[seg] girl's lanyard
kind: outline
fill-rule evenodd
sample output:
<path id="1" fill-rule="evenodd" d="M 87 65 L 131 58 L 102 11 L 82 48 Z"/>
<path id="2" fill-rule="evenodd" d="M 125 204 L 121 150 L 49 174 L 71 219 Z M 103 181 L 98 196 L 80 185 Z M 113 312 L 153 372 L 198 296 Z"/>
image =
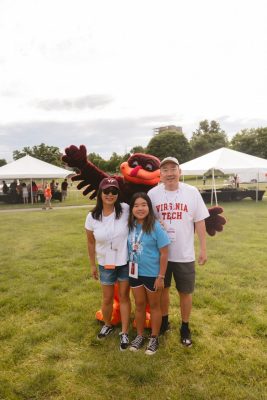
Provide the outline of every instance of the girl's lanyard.
<path id="1" fill-rule="evenodd" d="M 140 248 L 141 239 L 143 232 L 141 228 L 141 232 L 140 230 L 138 237 L 136 239 L 136 228 L 135 226 L 131 236 L 131 243 L 130 260 L 131 262 L 135 261 L 136 263 L 137 259 L 137 253 Z"/>

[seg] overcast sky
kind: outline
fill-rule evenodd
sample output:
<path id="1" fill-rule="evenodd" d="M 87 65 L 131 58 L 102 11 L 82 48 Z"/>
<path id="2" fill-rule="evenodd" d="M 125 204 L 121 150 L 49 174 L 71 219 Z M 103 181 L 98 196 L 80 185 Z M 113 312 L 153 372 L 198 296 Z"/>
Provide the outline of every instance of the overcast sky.
<path id="1" fill-rule="evenodd" d="M 182 126 L 188 140 L 202 119 L 216 119 L 230 137 L 242 129 L 267 125 L 267 0 L 161 0 L 0 0 L 0 158 L 12 161 L 12 151 L 43 143 L 63 149 L 71 144 L 85 144 L 90 152 L 98 152 L 107 159 L 113 151 L 122 154 L 137 145 L 147 145 L 153 134 L 153 128 L 168 124 Z"/>

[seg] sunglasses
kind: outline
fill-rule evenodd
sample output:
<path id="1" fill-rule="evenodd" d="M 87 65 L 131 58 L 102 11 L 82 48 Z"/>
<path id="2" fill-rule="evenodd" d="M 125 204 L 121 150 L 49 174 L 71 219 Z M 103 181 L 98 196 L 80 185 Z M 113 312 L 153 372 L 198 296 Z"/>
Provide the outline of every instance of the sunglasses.
<path id="1" fill-rule="evenodd" d="M 113 187 L 108 187 L 110 188 L 103 189 L 103 193 L 106 195 L 108 195 L 110 193 L 113 195 L 118 195 L 119 191 L 117 188 Z"/>

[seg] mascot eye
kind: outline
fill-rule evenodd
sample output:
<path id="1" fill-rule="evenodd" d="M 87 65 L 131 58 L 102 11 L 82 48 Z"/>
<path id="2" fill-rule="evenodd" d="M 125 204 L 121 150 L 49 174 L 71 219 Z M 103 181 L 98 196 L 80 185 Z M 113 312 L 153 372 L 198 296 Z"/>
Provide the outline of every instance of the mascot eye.
<path id="1" fill-rule="evenodd" d="M 145 166 L 145 169 L 148 171 L 152 171 L 153 169 L 153 167 L 151 163 L 147 163 Z"/>
<path id="2" fill-rule="evenodd" d="M 135 160 L 132 162 L 132 166 L 133 168 L 139 165 L 137 160 Z"/>

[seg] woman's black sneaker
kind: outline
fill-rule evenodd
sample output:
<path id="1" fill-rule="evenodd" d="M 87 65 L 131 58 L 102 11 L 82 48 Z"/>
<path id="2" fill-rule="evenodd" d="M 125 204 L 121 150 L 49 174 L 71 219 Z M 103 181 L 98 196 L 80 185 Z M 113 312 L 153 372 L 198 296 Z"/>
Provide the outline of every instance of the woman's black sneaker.
<path id="1" fill-rule="evenodd" d="M 111 325 L 112 326 L 104 325 L 97 336 L 98 339 L 103 339 L 107 337 L 109 335 L 114 331 L 114 327 Z"/>

